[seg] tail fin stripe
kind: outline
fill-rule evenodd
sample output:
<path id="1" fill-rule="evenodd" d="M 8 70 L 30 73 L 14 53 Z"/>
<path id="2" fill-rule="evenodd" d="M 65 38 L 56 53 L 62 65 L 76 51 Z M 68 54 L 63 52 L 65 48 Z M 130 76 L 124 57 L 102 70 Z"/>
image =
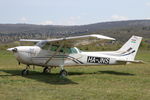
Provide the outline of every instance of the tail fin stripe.
<path id="1" fill-rule="evenodd" d="M 124 52 L 120 54 L 124 54 L 132 50 L 133 48 L 130 47 L 130 48 L 125 51 L 126 52 Z"/>
<path id="2" fill-rule="evenodd" d="M 126 56 L 131 54 L 135 52 L 135 50 L 133 50 L 133 51 L 127 54 L 122 55 L 122 56 Z"/>

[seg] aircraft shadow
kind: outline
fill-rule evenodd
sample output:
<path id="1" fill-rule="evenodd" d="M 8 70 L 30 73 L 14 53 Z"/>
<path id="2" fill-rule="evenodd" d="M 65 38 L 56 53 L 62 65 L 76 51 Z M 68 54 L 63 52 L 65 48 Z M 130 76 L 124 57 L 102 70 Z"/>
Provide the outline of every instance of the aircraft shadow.
<path id="1" fill-rule="evenodd" d="M 90 73 L 78 72 L 69 72 L 69 75 L 80 75 L 93 74 L 107 74 L 120 75 L 130 76 L 134 76 L 136 74 L 127 73 L 114 71 L 108 70 L 104 71 L 99 71 Z"/>
<path id="2" fill-rule="evenodd" d="M 120 75 L 130 76 L 134 76 L 135 74 L 128 73 L 120 72 L 113 71 L 109 70 L 105 71 L 99 71 L 95 73 L 107 74 Z"/>
<path id="3" fill-rule="evenodd" d="M 30 69 L 30 74 L 25 76 L 23 76 L 23 77 L 36 80 L 40 82 L 44 82 L 50 84 L 62 85 L 69 84 L 79 84 L 75 82 L 74 82 L 66 77 L 60 77 L 60 75 L 56 73 L 46 74 L 40 72 L 32 71 Z M 119 75 L 132 76 L 136 75 L 135 74 L 120 72 L 118 72 L 110 70 L 105 70 L 107 71 L 100 71 L 88 73 L 82 72 L 69 72 L 70 77 L 72 75 L 81 75 L 96 74 L 106 74 Z M 0 77 L 15 76 L 21 76 L 21 70 L 0 70 L 1 71 L 8 73 L 8 75 L 0 75 Z"/>
<path id="4" fill-rule="evenodd" d="M 66 77 L 62 77 L 59 75 L 55 73 L 50 74 L 46 74 L 34 71 L 30 71 L 30 74 L 25 76 L 23 76 L 23 77 L 36 80 L 40 82 L 44 82 L 50 84 L 62 85 L 69 84 L 79 84 L 75 82 L 74 82 Z M 11 75 L 0 75 L 0 77 L 11 76 L 21 76 L 21 70 L 0 70 L 1 71 L 5 72 L 9 74 Z"/>

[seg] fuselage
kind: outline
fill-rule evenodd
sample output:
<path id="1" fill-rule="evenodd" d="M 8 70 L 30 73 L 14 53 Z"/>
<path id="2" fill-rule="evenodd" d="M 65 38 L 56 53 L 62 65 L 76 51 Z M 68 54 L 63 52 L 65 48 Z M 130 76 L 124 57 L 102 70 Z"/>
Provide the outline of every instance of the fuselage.
<path id="1" fill-rule="evenodd" d="M 66 52 L 62 52 L 60 51 L 55 54 L 56 51 L 42 49 L 41 47 L 37 46 L 19 46 L 14 48 L 18 49 L 17 50 L 14 54 L 15 55 L 18 62 L 28 65 L 46 66 L 64 66 L 81 65 L 105 65 L 114 64 L 118 64 L 117 59 L 117 52 L 116 55 L 113 55 L 112 56 L 112 52 L 85 52 L 81 51 L 77 48 L 76 47 L 72 48 L 73 52 L 71 53 Z M 113 52 L 113 54 L 115 54 L 115 52 Z M 48 62 L 48 63 L 45 62 L 49 61 Z"/>

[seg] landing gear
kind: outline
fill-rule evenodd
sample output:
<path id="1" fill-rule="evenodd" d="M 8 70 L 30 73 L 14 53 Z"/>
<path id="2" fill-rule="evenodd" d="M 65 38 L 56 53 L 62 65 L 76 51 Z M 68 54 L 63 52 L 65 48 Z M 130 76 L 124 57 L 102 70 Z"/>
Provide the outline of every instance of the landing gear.
<path id="1" fill-rule="evenodd" d="M 47 67 L 46 66 L 43 70 L 43 73 L 50 73 L 51 72 L 51 68 Z"/>
<path id="2" fill-rule="evenodd" d="M 27 75 L 29 74 L 29 70 L 28 70 L 30 66 L 28 64 L 26 68 L 27 69 L 22 70 L 21 74 L 22 76 Z"/>
<path id="3" fill-rule="evenodd" d="M 63 69 L 63 70 L 60 71 L 60 75 L 63 77 L 67 76 L 68 74 L 68 72 L 67 71 Z"/>
<path id="4" fill-rule="evenodd" d="M 64 66 L 60 66 L 61 68 L 60 74 L 63 78 L 64 77 L 68 75 L 68 73 L 64 68 Z"/>
<path id="5" fill-rule="evenodd" d="M 27 75 L 29 74 L 29 70 L 27 69 L 23 69 L 25 70 L 22 70 L 21 74 L 22 76 Z"/>

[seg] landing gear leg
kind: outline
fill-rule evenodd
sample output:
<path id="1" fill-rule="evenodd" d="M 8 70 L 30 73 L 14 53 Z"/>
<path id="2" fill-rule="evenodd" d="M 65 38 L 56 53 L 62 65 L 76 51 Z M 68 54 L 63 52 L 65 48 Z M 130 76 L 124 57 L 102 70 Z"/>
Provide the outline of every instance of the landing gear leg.
<path id="1" fill-rule="evenodd" d="M 46 67 L 43 69 L 43 73 L 50 73 L 51 71 L 51 67 Z"/>
<path id="2" fill-rule="evenodd" d="M 68 75 L 68 73 L 64 68 L 64 66 L 60 66 L 61 68 L 60 74 L 63 78 L 64 77 Z"/>
<path id="3" fill-rule="evenodd" d="M 29 70 L 28 70 L 30 66 L 28 64 L 26 68 L 27 69 L 22 70 L 21 74 L 22 76 L 27 75 L 29 74 Z"/>

